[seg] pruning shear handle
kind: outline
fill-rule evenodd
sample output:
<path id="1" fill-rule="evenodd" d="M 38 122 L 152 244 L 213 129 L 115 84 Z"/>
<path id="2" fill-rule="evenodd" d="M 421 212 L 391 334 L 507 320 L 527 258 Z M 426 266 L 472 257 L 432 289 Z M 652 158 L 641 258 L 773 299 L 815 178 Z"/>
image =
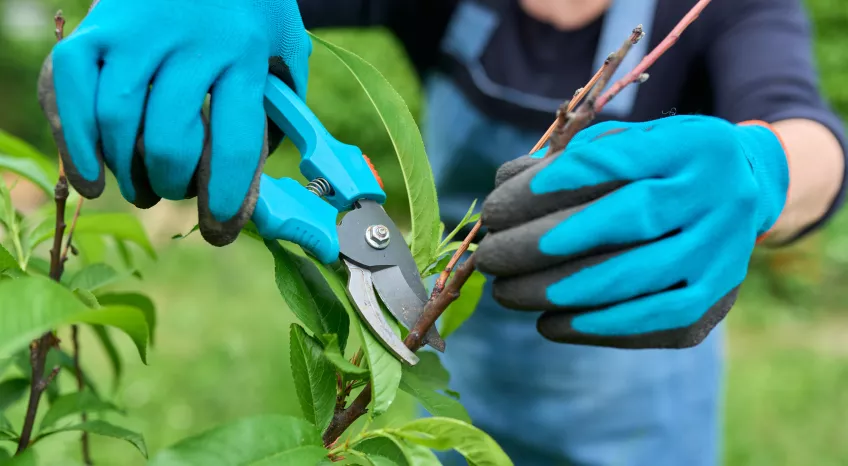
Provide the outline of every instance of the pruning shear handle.
<path id="1" fill-rule="evenodd" d="M 265 91 L 265 108 L 269 117 L 292 141 L 301 154 L 300 171 L 311 181 L 306 187 L 291 178 L 275 179 L 263 174 L 260 183 L 257 204 L 252 218 L 261 236 L 291 241 L 301 245 L 325 264 L 341 259 L 349 273 L 348 294 L 371 331 L 396 357 L 414 365 L 419 360 L 391 329 L 382 311 L 376 292 L 389 312 L 408 328 L 412 327 L 423 312 L 427 294 L 410 251 L 402 235 L 380 204 L 385 203 L 386 196 L 372 167 L 358 147 L 335 140 L 301 99 L 283 82 L 272 75 L 267 80 Z M 424 337 L 424 343 L 444 351 L 444 342 L 434 328 Z M 336 226 L 338 213 L 350 210 Z"/>

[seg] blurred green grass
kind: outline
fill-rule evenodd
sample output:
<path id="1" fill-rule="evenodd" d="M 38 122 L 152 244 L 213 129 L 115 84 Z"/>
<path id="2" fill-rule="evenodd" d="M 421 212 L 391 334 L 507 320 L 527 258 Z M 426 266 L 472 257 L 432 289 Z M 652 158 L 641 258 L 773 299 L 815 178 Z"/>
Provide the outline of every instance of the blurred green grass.
<path id="1" fill-rule="evenodd" d="M 114 397 L 129 412 L 124 424 L 143 432 L 152 452 L 185 437 L 235 418 L 269 411 L 294 414 L 299 412 L 288 369 L 288 326 L 293 320 L 275 289 L 271 257 L 260 244 L 244 237 L 228 248 L 213 248 L 201 242 L 196 234 L 184 241 L 169 241 L 170 235 L 184 231 L 194 220 L 190 202 L 160 205 L 142 215 L 160 247 L 160 260 L 145 262 L 142 271 L 146 279 L 132 286 L 150 294 L 160 309 L 157 341 L 147 366 L 140 365 L 129 341 L 119 340 L 127 364 L 124 381 Z M 728 318 L 730 330 L 724 444 L 727 466 L 820 465 L 848 465 L 848 391 L 848 294 L 843 285 L 848 277 L 848 214 L 843 212 L 824 231 L 793 247 L 781 251 L 757 252 L 737 306 Z M 0 127 L 33 141 L 47 152 L 53 151 L 48 130 L 37 108 L 32 90 L 40 63 L 51 45 L 49 18 L 55 8 L 63 7 L 73 25 L 85 9 L 88 0 L 0 0 Z M 331 132 L 340 139 L 363 147 L 379 167 L 390 192 L 398 192 L 400 180 L 388 140 L 359 88 L 322 48 L 316 47 L 312 62 L 309 103 Z M 848 13 L 843 0 L 807 0 L 816 29 L 816 55 L 821 68 L 823 88 L 837 111 L 848 117 L 848 30 Z M 422 110 L 418 84 L 399 46 L 382 31 L 316 31 L 319 35 L 356 52 L 380 69 L 407 101 L 415 116 Z M 37 447 L 46 465 L 78 465 L 78 441 L 73 433 L 52 437 Z M 9 5 L 24 3 L 49 20 L 29 39 L 12 38 L 7 24 Z M 94 437 L 92 450 L 99 465 L 143 465 L 133 448 L 116 441 Z M 108 365 L 92 336 L 84 333 L 84 362 L 106 388 L 110 381 Z M 287 145 L 269 160 L 268 173 L 290 175 L 298 159 Z M 113 186 L 104 198 L 87 205 L 86 209 L 124 208 Z M 384 423 L 411 415 L 413 404 L 403 395 Z M 394 216 L 404 215 L 406 199 L 393 194 L 388 207 Z M 69 389 L 74 382 L 63 374 L 61 384 Z M 9 416 L 20 423 L 20 408 Z"/>

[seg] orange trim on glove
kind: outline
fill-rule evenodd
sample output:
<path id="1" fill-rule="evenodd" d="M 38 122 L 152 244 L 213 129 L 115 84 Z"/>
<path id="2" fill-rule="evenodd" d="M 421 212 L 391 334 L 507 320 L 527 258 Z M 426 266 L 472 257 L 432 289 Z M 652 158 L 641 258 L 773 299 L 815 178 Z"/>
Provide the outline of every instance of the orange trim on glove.
<path id="1" fill-rule="evenodd" d="M 777 130 L 769 123 L 761 120 L 748 120 L 737 123 L 738 126 L 759 126 L 764 127 L 772 132 L 778 140 L 783 149 L 787 164 L 788 170 L 791 166 L 791 161 L 788 149 L 785 143 Z M 762 243 L 770 234 L 771 230 L 764 233 L 757 238 L 756 244 Z M 785 203 L 789 203 L 789 196 L 791 188 L 791 175 L 787 186 L 786 199 Z"/>

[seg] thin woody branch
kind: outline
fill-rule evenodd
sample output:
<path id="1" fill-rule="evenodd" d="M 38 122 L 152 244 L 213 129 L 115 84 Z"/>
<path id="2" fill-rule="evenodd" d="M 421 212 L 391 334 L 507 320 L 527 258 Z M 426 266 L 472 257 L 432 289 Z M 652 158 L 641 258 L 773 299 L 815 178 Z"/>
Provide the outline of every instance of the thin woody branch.
<path id="1" fill-rule="evenodd" d="M 609 90 L 600 97 L 595 104 L 595 111 L 599 112 L 609 100 L 613 98 L 624 88 L 628 85 L 641 80 L 648 68 L 654 64 L 656 60 L 675 44 L 681 35 L 690 24 L 695 20 L 712 0 L 700 0 L 671 31 L 658 46 L 653 49 L 637 66 L 626 75 L 611 86 Z"/>
<path id="2" fill-rule="evenodd" d="M 585 101 L 580 104 L 574 112 L 560 112 L 557 119 L 555 128 L 551 136 L 547 155 L 554 154 L 563 150 L 577 133 L 589 125 L 596 115 L 595 104 L 601 93 L 617 70 L 631 48 L 641 40 L 645 34 L 640 24 L 631 33 L 618 50 L 608 57 L 600 71 L 600 77 L 591 88 Z"/>
<path id="3" fill-rule="evenodd" d="M 54 367 L 45 377 L 46 361 L 50 349 L 58 347 L 59 340 L 52 331 L 49 331 L 30 343 L 30 363 L 32 369 L 30 391 L 24 422 L 18 444 L 16 454 L 20 454 L 30 446 L 34 425 L 39 403 L 44 392 L 60 371 L 60 366 Z M 60 282 L 69 251 L 72 247 L 71 242 L 74 229 L 81 210 L 82 200 L 78 203 L 68 235 L 67 243 L 63 250 L 62 245 L 66 228 L 65 217 L 69 188 L 62 161 L 61 156 L 59 158 L 59 177 L 54 189 L 54 200 L 56 207 L 53 242 L 50 252 L 50 266 L 49 275 L 54 281 Z M 79 389 L 82 390 L 82 375 L 79 364 L 79 347 L 77 326 L 72 326 L 72 334 L 74 353 L 74 365 Z M 64 38 L 65 19 L 60 9 L 54 17 L 55 35 L 58 42 Z M 91 464 L 88 449 L 87 438 L 83 433 L 83 458 L 86 464 Z"/>

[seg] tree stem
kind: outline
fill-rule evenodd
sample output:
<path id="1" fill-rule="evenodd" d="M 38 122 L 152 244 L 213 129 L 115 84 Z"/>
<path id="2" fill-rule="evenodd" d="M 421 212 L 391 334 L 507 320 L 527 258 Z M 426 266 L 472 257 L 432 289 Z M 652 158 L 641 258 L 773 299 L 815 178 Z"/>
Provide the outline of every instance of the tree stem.
<path id="1" fill-rule="evenodd" d="M 73 358 L 74 368 L 78 391 L 81 392 L 84 390 L 84 380 L 81 368 L 80 358 L 79 329 L 77 325 L 72 325 Z M 93 464 L 90 455 L 89 438 L 87 432 L 83 431 L 81 435 L 81 447 L 83 463 L 88 466 Z M 81 411 L 81 420 L 83 423 L 87 421 L 87 412 Z M 69 245 L 70 243 L 70 235 L 69 237 Z"/>

